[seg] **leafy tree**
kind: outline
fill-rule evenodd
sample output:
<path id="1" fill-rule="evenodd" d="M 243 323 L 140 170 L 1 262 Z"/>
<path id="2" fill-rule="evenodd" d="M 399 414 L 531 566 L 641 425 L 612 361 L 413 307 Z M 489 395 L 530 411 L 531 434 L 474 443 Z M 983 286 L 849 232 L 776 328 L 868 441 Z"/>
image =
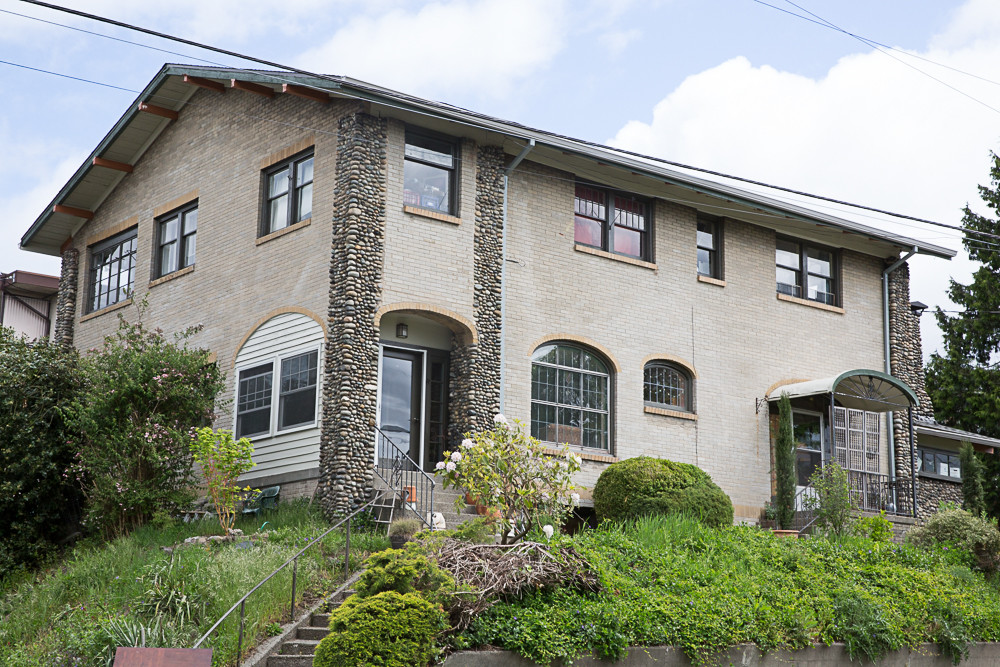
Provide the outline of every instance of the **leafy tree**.
<path id="1" fill-rule="evenodd" d="M 207 350 L 188 348 L 184 340 L 198 330 L 193 328 L 176 335 L 174 341 L 168 340 L 161 331 L 145 329 L 141 321 L 132 323 L 119 316 L 119 330 L 105 338 L 104 347 L 82 361 L 86 387 L 73 409 L 79 432 L 79 459 L 75 469 L 87 502 L 85 526 L 110 538 L 140 527 L 158 510 L 172 511 L 191 498 L 188 489 L 192 481 L 192 459 L 189 444 L 196 428 L 212 422 L 216 397 L 223 387 L 223 376 Z"/>
<path id="2" fill-rule="evenodd" d="M 980 236 L 977 232 L 1000 236 L 1000 157 L 991 153 L 990 186 L 979 186 L 980 196 L 994 214 L 988 217 L 975 213 L 966 205 L 962 222 L 965 233 L 963 243 L 971 259 L 980 264 L 968 286 L 951 280 L 948 297 L 959 307 L 959 313 L 949 315 L 939 308 L 935 314 L 944 338 L 944 354 L 932 354 L 926 373 L 926 386 L 935 407 L 935 417 L 941 422 L 976 433 L 1000 438 L 1000 292 L 1000 242 L 995 238 Z M 987 510 L 993 517 L 1000 517 L 1000 451 L 990 457 L 983 457 Z"/>
<path id="3" fill-rule="evenodd" d="M 790 399 L 787 393 L 783 392 L 779 402 L 779 427 L 775 445 L 776 503 L 777 521 L 781 529 L 791 529 L 794 519 L 796 487 L 796 475 L 795 466 L 796 448 L 792 428 Z"/>
<path id="4" fill-rule="evenodd" d="M 242 493 L 251 490 L 249 486 L 239 487 L 238 478 L 255 466 L 252 460 L 253 445 L 248 438 L 234 439 L 232 431 L 223 430 L 214 431 L 211 427 L 203 427 L 197 430 L 189 445 L 192 456 L 200 467 L 221 526 L 226 536 L 232 532 L 236 517 L 236 503 Z"/>
<path id="5" fill-rule="evenodd" d="M 73 462 L 76 451 L 72 445 L 73 431 L 67 420 L 66 407 L 74 400 L 81 387 L 76 352 L 43 339 L 30 343 L 7 328 L 0 327 L 0 476 L 0 496 L 4 502 L 0 518 L 0 577 L 12 568 L 37 562 L 71 527 L 80 509 L 80 494 L 67 470 Z"/>
<path id="6" fill-rule="evenodd" d="M 963 509 L 977 516 L 986 510 L 983 482 L 983 466 L 970 442 L 963 442 L 960 451 L 960 457 L 962 477 Z"/>

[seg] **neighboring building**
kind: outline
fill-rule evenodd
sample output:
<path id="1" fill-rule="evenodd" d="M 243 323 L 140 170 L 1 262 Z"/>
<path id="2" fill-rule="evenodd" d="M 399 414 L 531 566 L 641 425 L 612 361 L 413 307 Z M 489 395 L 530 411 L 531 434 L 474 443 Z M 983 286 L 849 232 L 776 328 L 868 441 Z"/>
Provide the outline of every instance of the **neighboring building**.
<path id="1" fill-rule="evenodd" d="M 0 272 L 0 326 L 12 328 L 16 332 L 31 339 L 35 339 L 51 335 L 55 317 L 55 302 L 59 284 L 58 277 L 24 271 L 14 271 L 6 274 Z"/>
<path id="2" fill-rule="evenodd" d="M 907 511 L 897 497 L 912 489 L 904 420 L 908 406 L 927 405 L 918 353 L 901 356 L 895 328 L 910 314 L 889 305 L 909 302 L 906 257 L 915 252 L 947 259 L 955 252 L 663 167 L 660 163 L 346 79 L 171 65 L 165 66 L 22 238 L 22 248 L 63 257 L 57 339 L 86 350 L 117 324 L 108 314 L 148 294 L 148 321 L 169 331 L 205 323 L 193 343 L 213 349 L 231 381 L 234 416 L 220 423 L 255 439 L 257 467 L 246 479 L 259 486 L 282 482 L 283 492 L 317 493 L 331 513 L 357 505 L 368 493 L 397 446 L 426 470 L 468 430 L 489 427 L 497 410 L 523 420 L 542 441 L 569 442 L 585 459 L 579 482 L 591 487 L 608 462 L 637 455 L 659 456 L 702 466 L 734 500 L 737 519 L 755 521 L 772 491 L 768 390 L 838 376 L 857 379 L 860 413 L 829 411 L 830 392 L 797 397 L 804 470 L 839 447 L 868 484 L 891 490 L 892 511 Z M 898 409 L 893 441 L 876 406 Z M 828 416 L 849 421 L 831 436 Z M 861 386 L 882 379 L 882 394 Z M 846 385 L 831 386 L 838 405 Z"/>

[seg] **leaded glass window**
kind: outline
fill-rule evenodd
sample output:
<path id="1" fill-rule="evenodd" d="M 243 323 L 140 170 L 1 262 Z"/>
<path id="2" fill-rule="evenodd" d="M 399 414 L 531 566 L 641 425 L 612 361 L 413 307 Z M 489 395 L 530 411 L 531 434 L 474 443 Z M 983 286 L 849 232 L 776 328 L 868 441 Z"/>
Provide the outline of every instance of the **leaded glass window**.
<path id="1" fill-rule="evenodd" d="M 88 312 L 96 311 L 129 298 L 132 292 L 134 285 L 137 243 L 137 230 L 133 228 L 93 246 L 90 253 L 90 266 L 89 285 L 90 299 L 88 305 Z"/>
<path id="2" fill-rule="evenodd" d="M 651 260 L 650 227 L 646 202 L 624 193 L 617 193 L 594 186 L 578 183 L 575 190 L 574 206 L 575 226 L 575 242 L 623 255 L 645 260 Z"/>
<path id="3" fill-rule="evenodd" d="M 678 367 L 670 363 L 659 361 L 655 361 L 647 364 L 644 369 L 644 402 L 648 406 L 687 411 L 692 411 L 691 392 L 691 380 L 689 375 Z"/>
<path id="4" fill-rule="evenodd" d="M 567 344 L 551 344 L 540 347 L 533 356 L 532 370 L 531 435 L 543 441 L 608 451 L 610 447 L 610 375 L 607 364 L 594 353 L 584 348 Z"/>

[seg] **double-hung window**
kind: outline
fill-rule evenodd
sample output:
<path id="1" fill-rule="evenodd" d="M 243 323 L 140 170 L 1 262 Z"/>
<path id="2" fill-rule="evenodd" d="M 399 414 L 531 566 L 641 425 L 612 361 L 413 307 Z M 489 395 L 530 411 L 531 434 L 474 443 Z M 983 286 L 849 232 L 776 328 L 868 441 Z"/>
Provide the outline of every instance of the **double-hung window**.
<path id="1" fill-rule="evenodd" d="M 278 359 L 239 370 L 237 392 L 236 437 L 267 437 L 287 430 L 310 426 L 316 424 L 318 371 L 318 350 L 314 350 L 288 355 Z M 277 383 L 274 377 L 277 369 Z"/>
<path id="2" fill-rule="evenodd" d="M 156 275 L 160 277 L 194 264 L 195 260 L 198 208 L 197 202 L 193 202 L 157 219 L 157 270 Z"/>
<path id="3" fill-rule="evenodd" d="M 833 306 L 839 306 L 839 287 L 837 279 L 837 256 L 835 251 L 795 240 L 778 237 L 776 241 L 776 281 L 778 293 L 810 300 Z"/>
<path id="4" fill-rule="evenodd" d="M 575 219 L 575 243 L 643 260 L 651 261 L 650 227 L 648 217 L 648 206 L 645 202 L 627 194 L 612 191 L 586 184 L 577 183 L 575 193 L 574 209 Z"/>
<path id="5" fill-rule="evenodd" d="M 721 252 L 721 221 L 712 217 L 699 215 L 697 219 L 697 270 L 699 275 L 716 279 L 722 279 Z"/>
<path id="6" fill-rule="evenodd" d="M 279 163 L 264 171 L 264 189 L 265 197 L 261 235 L 266 235 L 311 218 L 312 212 L 314 157 L 312 149 Z"/>
<path id="7" fill-rule="evenodd" d="M 446 214 L 455 215 L 457 210 L 457 143 L 442 137 L 434 136 L 407 129 L 405 141 L 404 160 L 404 204 L 438 211 Z"/>
<path id="8" fill-rule="evenodd" d="M 93 312 L 127 299 L 131 294 L 134 284 L 137 244 L 137 229 L 134 228 L 96 244 L 90 248 L 90 256 L 88 312 Z"/>

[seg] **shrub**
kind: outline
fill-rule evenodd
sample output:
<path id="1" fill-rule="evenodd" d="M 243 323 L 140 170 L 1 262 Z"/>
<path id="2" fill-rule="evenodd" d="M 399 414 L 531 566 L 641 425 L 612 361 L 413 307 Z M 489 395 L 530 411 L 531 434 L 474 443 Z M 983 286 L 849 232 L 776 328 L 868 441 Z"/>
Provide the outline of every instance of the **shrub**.
<path id="1" fill-rule="evenodd" d="M 776 496 L 775 501 L 777 521 L 780 529 L 791 529 L 794 519 L 796 487 L 796 447 L 792 428 L 790 400 L 787 393 L 783 392 L 779 402 L 779 413 L 778 432 L 775 442 L 775 451 L 774 455 L 776 482 Z"/>
<path id="2" fill-rule="evenodd" d="M 393 521 L 390 525 L 388 531 L 388 536 L 401 536 L 408 539 L 414 536 L 421 529 L 423 525 L 419 519 L 413 518 L 401 518 Z"/>
<path id="3" fill-rule="evenodd" d="M 971 442 L 963 442 L 959 452 L 962 475 L 963 508 L 976 516 L 986 511 L 983 481 L 984 473 L 984 466 L 976 454 Z"/>
<path id="4" fill-rule="evenodd" d="M 579 495 L 573 492 L 572 475 L 580 469 L 581 459 L 564 445 L 558 457 L 548 455 L 544 446 L 536 439 L 525 433 L 523 424 L 515 419 L 512 424 L 500 413 L 494 417 L 494 429 L 467 436 L 457 451 L 444 453 L 444 460 L 436 463 L 436 474 L 442 476 L 444 488 L 455 486 L 463 488 L 480 502 L 498 514 L 503 544 L 519 541 L 534 527 L 541 528 L 540 518 L 547 516 L 562 521 L 579 501 Z M 457 507 L 464 503 L 460 497 L 456 502 Z"/>
<path id="5" fill-rule="evenodd" d="M 805 498 L 805 504 L 807 508 L 816 512 L 816 524 L 838 535 L 843 534 L 850 525 L 856 504 L 852 496 L 847 473 L 837 462 L 833 461 L 814 471 L 809 481 L 816 494 Z"/>
<path id="6" fill-rule="evenodd" d="M 649 515 L 681 514 L 696 518 L 708 525 L 720 527 L 731 526 L 733 522 L 733 509 L 730 499 L 711 479 L 705 472 L 693 465 L 648 457 L 637 457 L 610 465 L 603 471 L 594 488 L 594 507 L 599 520 L 627 520 Z"/>
<path id="7" fill-rule="evenodd" d="M 893 535 L 892 524 L 885 516 L 885 512 L 881 511 L 878 515 L 867 517 L 861 517 L 854 521 L 851 527 L 851 532 L 857 536 L 867 538 L 877 542 L 887 543 L 891 541 Z"/>
<path id="8" fill-rule="evenodd" d="M 173 510 L 191 498 L 186 490 L 191 480 L 192 460 L 188 447 L 193 428 L 212 422 L 215 398 L 222 388 L 222 374 L 207 350 L 187 348 L 184 340 L 199 329 L 191 328 L 169 341 L 159 330 L 149 331 L 140 323 L 129 323 L 119 315 L 119 330 L 105 338 L 103 347 L 81 362 L 87 387 L 74 407 L 74 420 L 80 432 L 79 459 L 75 468 L 87 502 L 86 527 L 107 537 L 114 537 L 144 524 L 159 509 Z"/>
<path id="9" fill-rule="evenodd" d="M 841 638 L 852 662 L 857 658 L 862 662 L 866 659 L 876 664 L 887 653 L 900 647 L 894 637 L 889 623 L 879 606 L 866 596 L 853 591 L 847 591 L 836 594 L 833 601 L 833 611 L 832 632 Z"/>
<path id="10" fill-rule="evenodd" d="M 969 555 L 971 564 L 986 572 L 996 571 L 1000 558 L 1000 531 L 992 520 L 983 515 L 975 516 L 965 510 L 957 509 L 947 509 L 932 515 L 925 525 L 911 530 L 907 535 L 908 540 L 918 546 L 927 546 L 938 544 L 957 547 Z"/>
<path id="11" fill-rule="evenodd" d="M 241 491 L 249 491 L 250 487 L 241 488 L 237 484 L 239 477 L 255 465 L 252 460 L 253 446 L 248 438 L 234 439 L 231 431 L 222 430 L 214 431 L 208 426 L 198 429 L 194 438 L 189 445 L 193 458 L 201 466 L 201 473 L 208 486 L 208 490 L 221 526 L 226 536 L 232 531 L 236 516 L 236 501 Z"/>
<path id="12" fill-rule="evenodd" d="M 427 664 L 436 657 L 435 637 L 447 627 L 446 617 L 440 607 L 412 593 L 402 595 L 394 591 L 386 591 L 371 597 L 352 596 L 331 614 L 330 633 L 316 648 L 313 664 L 317 667 L 347 667 L 375 665 L 386 667 L 410 667 Z"/>
<path id="13" fill-rule="evenodd" d="M 411 543 L 404 549 L 399 550 L 391 549 L 375 553 L 365 560 L 366 568 L 354 587 L 360 597 L 371 597 L 383 592 L 392 591 L 401 594 L 418 593 L 437 603 L 445 602 L 447 590 L 455 590 L 455 580 L 428 558 L 419 545 Z"/>
<path id="14" fill-rule="evenodd" d="M 0 516 L 0 575 L 22 564 L 33 564 L 43 557 L 73 524 L 79 513 L 80 495 L 72 477 L 67 472 L 77 451 L 72 443 L 74 430 L 67 420 L 66 408 L 75 398 L 82 385 L 78 370 L 77 354 L 43 338 L 31 344 L 10 329 L 0 327 L 0 474 L 0 496 L 5 500 Z"/>

